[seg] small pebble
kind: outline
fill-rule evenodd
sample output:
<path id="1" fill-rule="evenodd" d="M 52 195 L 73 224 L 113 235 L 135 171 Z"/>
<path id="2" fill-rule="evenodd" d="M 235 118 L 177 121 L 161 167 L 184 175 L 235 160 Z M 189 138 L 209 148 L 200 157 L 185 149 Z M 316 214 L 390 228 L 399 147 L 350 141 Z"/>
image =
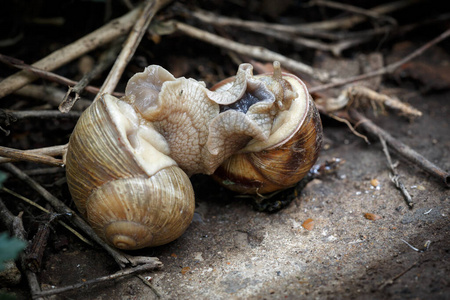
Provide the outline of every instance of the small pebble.
<path id="1" fill-rule="evenodd" d="M 364 216 L 366 219 L 371 220 L 377 220 L 382 218 L 381 216 L 371 213 L 365 213 Z"/>
<path id="2" fill-rule="evenodd" d="M 305 229 L 310 231 L 311 230 L 314 228 L 314 220 L 310 218 L 309 218 L 302 223 L 302 227 L 306 228 Z"/>
<path id="3" fill-rule="evenodd" d="M 379 185 L 379 181 L 376 179 L 372 179 L 370 182 L 370 183 L 373 187 L 377 187 Z"/>

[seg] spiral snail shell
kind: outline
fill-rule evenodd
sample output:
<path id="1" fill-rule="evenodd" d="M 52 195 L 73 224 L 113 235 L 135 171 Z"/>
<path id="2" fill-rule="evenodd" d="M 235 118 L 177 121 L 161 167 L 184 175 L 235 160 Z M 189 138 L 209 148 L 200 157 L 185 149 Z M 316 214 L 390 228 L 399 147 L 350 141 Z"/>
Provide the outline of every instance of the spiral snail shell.
<path id="1" fill-rule="evenodd" d="M 153 65 L 132 77 L 127 84 L 124 98 L 120 100 L 110 95 L 104 95 L 90 106 L 81 116 L 70 139 L 66 156 L 67 178 L 69 189 L 76 205 L 100 237 L 115 247 L 123 249 L 136 249 L 161 245 L 172 241 L 181 236 L 191 222 L 194 211 L 194 193 L 188 176 L 199 173 L 212 174 L 222 184 L 242 193 L 264 193 L 289 186 L 299 181 L 314 163 L 317 158 L 321 143 L 321 127 L 319 115 L 303 83 L 295 76 L 282 73 L 279 63 L 274 62 L 274 74 L 253 76 L 251 64 L 241 64 L 236 76 L 209 91 L 203 83 L 192 79 L 176 78 L 160 66 Z M 264 169 L 252 175 L 248 170 L 256 168 Z"/>
<path id="2" fill-rule="evenodd" d="M 322 143 L 322 126 L 319 113 L 304 83 L 294 75 L 285 73 L 275 74 L 280 71 L 275 67 L 274 79 L 283 82 L 283 88 L 282 97 L 286 97 L 295 90 L 296 95 L 290 102 L 290 107 L 280 111 L 273 124 L 271 135 L 266 141 L 252 140 L 243 148 L 223 162 L 215 172 L 213 178 L 221 184 L 234 191 L 245 194 L 263 194 L 286 188 L 294 185 L 302 179 L 316 162 Z M 227 79 L 212 87 L 212 90 L 220 90 L 226 88 L 231 79 Z M 254 77 L 267 79 L 267 75 L 263 74 Z"/>

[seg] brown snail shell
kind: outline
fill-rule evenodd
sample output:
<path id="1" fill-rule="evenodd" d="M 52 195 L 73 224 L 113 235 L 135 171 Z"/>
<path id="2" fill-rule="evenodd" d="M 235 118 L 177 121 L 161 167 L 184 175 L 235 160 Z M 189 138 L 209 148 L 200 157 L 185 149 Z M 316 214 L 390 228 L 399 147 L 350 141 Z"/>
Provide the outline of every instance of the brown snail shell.
<path id="1" fill-rule="evenodd" d="M 190 224 L 194 211 L 194 194 L 189 178 L 176 164 L 171 158 L 164 154 L 168 150 L 163 139 L 157 133 L 139 126 L 139 120 L 129 105 L 109 95 L 105 95 L 87 109 L 80 119 L 70 139 L 66 160 L 67 176 L 69 189 L 78 209 L 85 217 L 99 236 L 117 248 L 126 249 L 134 249 L 165 244 L 179 237 Z M 152 139 L 153 146 L 145 139 Z"/>
<path id="2" fill-rule="evenodd" d="M 287 115 L 283 117 L 282 125 L 271 132 L 271 135 L 268 140 L 261 142 L 252 141 L 244 148 L 224 161 L 217 169 L 213 175 L 214 179 L 224 186 L 233 191 L 245 194 L 263 194 L 293 186 L 305 176 L 317 160 L 322 142 L 322 126 L 319 113 L 304 83 L 297 77 L 291 74 L 282 73 L 282 77 L 286 83 L 283 88 L 288 88 L 296 92 L 296 97 L 291 102 L 289 109 L 283 113 Z M 230 81 L 228 79 L 213 87 L 212 90 L 220 89 Z M 268 78 L 279 76 L 275 74 L 263 74 L 254 78 Z"/>

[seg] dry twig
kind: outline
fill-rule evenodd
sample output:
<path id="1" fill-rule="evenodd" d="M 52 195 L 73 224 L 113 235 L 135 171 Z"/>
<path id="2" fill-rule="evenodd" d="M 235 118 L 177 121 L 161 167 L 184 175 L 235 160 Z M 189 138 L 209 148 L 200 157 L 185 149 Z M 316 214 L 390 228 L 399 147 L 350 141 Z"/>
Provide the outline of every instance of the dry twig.
<path id="1" fill-rule="evenodd" d="M 131 59 L 153 17 L 157 11 L 172 0 L 148 0 L 140 16 L 134 25 L 133 29 L 130 33 L 126 42 L 123 48 L 101 88 L 94 101 L 98 99 L 105 93 L 112 94 L 123 73 L 128 63 Z"/>
<path id="2" fill-rule="evenodd" d="M 381 290 L 385 288 L 386 286 L 391 285 L 399 278 L 405 274 L 413 268 L 420 262 L 418 261 L 417 261 L 403 271 L 398 274 L 390 279 L 385 281 L 384 283 L 379 286 L 379 290 Z"/>
<path id="3" fill-rule="evenodd" d="M 57 166 L 62 167 L 64 164 L 62 159 L 57 159 L 53 157 L 46 155 L 40 154 L 33 152 L 21 150 L 0 146 L 0 156 L 14 160 L 23 161 L 28 161 L 45 164 L 53 166 Z"/>
<path id="4" fill-rule="evenodd" d="M 295 33 L 289 32 L 292 28 L 297 29 L 298 27 L 294 25 L 273 24 L 260 22 L 248 21 L 217 15 L 213 13 L 198 9 L 188 13 L 189 17 L 191 15 L 206 23 L 213 24 L 219 26 L 233 25 L 275 38 L 276 39 L 295 44 L 315 49 L 332 52 L 334 55 L 339 56 L 343 50 L 366 40 L 371 37 L 367 35 L 357 38 L 345 39 L 338 40 L 337 42 L 328 44 L 319 40 L 311 39 L 296 35 Z M 317 35 L 320 37 L 328 37 L 333 34 L 322 32 Z"/>
<path id="5" fill-rule="evenodd" d="M 382 136 L 379 136 L 379 139 L 382 145 L 382 148 L 385 155 L 391 172 L 390 177 L 391 180 L 395 185 L 402 193 L 407 203 L 410 208 L 413 208 L 414 204 L 410 195 L 408 191 L 401 180 L 400 181 L 400 177 L 397 173 L 391 159 L 388 148 L 387 147 L 386 142 Z"/>
<path id="6" fill-rule="evenodd" d="M 22 153 L 25 153 L 25 156 L 21 156 L 20 158 L 2 157 L 0 157 L 0 164 L 3 163 L 15 161 L 20 160 L 28 160 L 28 158 L 27 154 L 31 154 L 32 157 L 34 153 L 35 154 L 39 156 L 46 156 L 50 157 L 57 156 L 63 156 L 65 153 L 67 149 L 67 145 L 56 145 L 58 146 L 54 146 L 36 149 L 28 150 L 21 150 L 13 149 L 14 151 L 18 151 Z M 58 164 L 57 166 L 61 167 L 62 166 Z M 10 149 L 12 148 L 8 148 L 6 149 Z"/>
<path id="7" fill-rule="evenodd" d="M 33 64 L 34 67 L 49 71 L 53 70 L 94 49 L 100 46 L 108 43 L 127 32 L 128 32 L 141 10 L 141 6 L 139 6 L 122 17 L 115 19 L 98 29 L 69 45 L 62 48 Z M 29 83 L 37 79 L 36 75 L 32 75 L 25 71 L 21 71 L 12 75 L 0 82 L 0 99 Z"/>
<path id="8" fill-rule="evenodd" d="M 297 34 L 315 37 L 326 38 L 335 40 L 342 39 L 342 36 L 337 36 L 327 31 L 339 29 L 347 29 L 367 19 L 365 16 L 359 15 L 324 21 L 304 24 L 291 25 L 279 24 L 274 24 L 263 22 L 253 21 L 249 21 L 217 15 L 203 10 L 198 9 L 193 12 L 189 12 L 188 15 L 191 15 L 204 22 L 221 26 L 236 26 L 258 32 L 264 32 L 265 30 L 276 31 L 282 33 Z M 380 15 L 387 14 L 409 6 L 419 1 L 416 0 L 402 0 L 393 2 L 377 6 L 370 9 L 370 13 Z"/>
<path id="9" fill-rule="evenodd" d="M 76 111 L 72 112 L 63 113 L 59 111 L 55 110 L 30 110 L 14 111 L 6 110 L 6 113 L 17 120 L 24 119 L 32 118 L 45 119 L 53 119 L 55 120 L 60 119 L 64 119 L 68 118 L 77 119 L 80 117 L 81 113 Z"/>
<path id="10" fill-rule="evenodd" d="M 87 280 L 84 282 L 79 283 L 63 287 L 40 291 L 35 293 L 36 296 L 44 297 L 59 294 L 70 291 L 78 289 L 84 286 L 96 284 L 108 281 L 142 272 L 147 271 L 154 269 L 154 267 L 150 265 L 142 265 L 135 267 L 121 270 L 113 274 L 96 278 L 95 279 Z"/>
<path id="11" fill-rule="evenodd" d="M 280 54 L 259 46 L 252 46 L 236 42 L 202 30 L 180 22 L 175 22 L 177 29 L 192 37 L 212 44 L 238 53 L 260 59 L 266 61 L 279 61 L 284 67 L 293 71 L 307 74 L 323 82 L 329 81 L 331 76 L 327 73 L 325 71 L 312 68 L 312 67 L 297 61 Z"/>
<path id="12" fill-rule="evenodd" d="M 78 84 L 78 82 L 65 77 L 43 69 L 39 68 L 35 66 L 26 64 L 22 61 L 17 59 L 0 54 L 0 61 L 9 65 L 15 67 L 24 71 L 31 75 L 32 74 L 50 81 L 56 82 L 60 84 L 70 86 L 74 86 Z M 85 90 L 93 94 L 97 94 L 100 90 L 99 88 L 92 86 L 85 86 Z M 3 81 L 0 84 L 1 87 L 1 84 Z"/>
<path id="13" fill-rule="evenodd" d="M 350 109 L 349 114 L 355 124 L 355 127 L 361 126 L 363 129 L 376 137 L 381 137 L 385 140 L 388 145 L 398 153 L 400 157 L 408 160 L 417 166 L 431 175 L 439 179 L 443 182 L 446 187 L 450 187 L 450 173 L 443 170 L 409 147 L 401 142 L 379 127 L 372 122 L 354 109 Z"/>
<path id="14" fill-rule="evenodd" d="M 90 81 L 94 78 L 100 74 L 114 62 L 120 49 L 120 44 L 121 40 L 120 40 L 114 44 L 115 45 L 103 53 L 100 57 L 99 61 L 91 71 L 84 75 L 82 79 L 76 84 L 72 87 L 69 88 L 63 100 L 59 106 L 59 110 L 64 113 L 68 113 L 72 108 L 75 103 L 80 99 L 80 95 L 87 86 Z M 75 96 L 71 98 L 70 95 L 74 92 Z"/>
<path id="15" fill-rule="evenodd" d="M 374 9 L 367 10 L 351 5 L 332 1 L 322 0 L 314 0 L 310 3 L 317 5 L 324 6 L 350 12 L 359 15 L 363 16 L 379 21 L 385 21 L 390 23 L 393 25 L 398 25 L 395 19 L 389 16 L 384 15 L 379 13 Z"/>
<path id="16" fill-rule="evenodd" d="M 20 96 L 27 97 L 41 101 L 45 101 L 52 105 L 56 107 L 60 105 L 61 101 L 65 96 L 66 92 L 61 89 L 54 87 L 50 86 L 29 84 L 13 93 Z M 79 98 L 72 108 L 72 111 L 82 111 L 88 107 L 93 102 L 83 97 Z"/>

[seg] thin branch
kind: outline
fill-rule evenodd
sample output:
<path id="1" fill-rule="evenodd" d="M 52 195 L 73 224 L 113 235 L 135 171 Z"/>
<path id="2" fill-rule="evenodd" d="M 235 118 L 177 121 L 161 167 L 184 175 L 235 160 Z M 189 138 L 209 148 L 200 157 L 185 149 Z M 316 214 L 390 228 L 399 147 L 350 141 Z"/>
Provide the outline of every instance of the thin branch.
<path id="1" fill-rule="evenodd" d="M 66 93 L 62 89 L 51 86 L 29 84 L 14 92 L 14 94 L 19 96 L 32 98 L 40 101 L 44 101 L 56 107 L 60 105 L 61 101 L 65 96 Z M 89 107 L 92 101 L 82 97 L 79 98 L 72 108 L 72 111 L 84 111 L 88 107 Z"/>
<path id="2" fill-rule="evenodd" d="M 393 73 L 396 69 L 420 55 L 422 54 L 431 47 L 442 41 L 450 36 L 450 29 L 448 29 L 438 36 L 402 59 L 396 62 L 374 71 L 352 77 L 344 79 L 338 80 L 335 82 L 330 83 L 310 88 L 309 91 L 312 93 L 321 91 L 336 87 L 355 82 L 382 75 L 387 74 Z"/>
<path id="3" fill-rule="evenodd" d="M 391 180 L 395 185 L 402 193 L 407 203 L 410 208 L 413 208 L 414 204 L 410 195 L 403 183 L 400 179 L 400 177 L 397 173 L 391 159 L 388 148 L 387 147 L 386 142 L 382 136 L 379 136 L 379 139 L 382 145 L 382 148 L 388 162 L 388 165 L 391 171 L 391 177 L 390 175 Z"/>
<path id="4" fill-rule="evenodd" d="M 72 112 L 62 113 L 61 111 L 53 110 L 31 110 L 17 111 L 5 110 L 6 113 L 17 120 L 33 118 L 44 119 L 66 119 L 68 118 L 73 119 L 77 119 L 81 116 L 81 112 L 74 111 Z"/>
<path id="5" fill-rule="evenodd" d="M 80 99 L 80 95 L 87 86 L 90 81 L 94 78 L 100 74 L 110 66 L 115 60 L 120 50 L 121 46 L 122 39 L 120 39 L 110 48 L 103 53 L 100 57 L 99 61 L 91 71 L 84 75 L 80 81 L 75 85 L 73 87 L 69 87 L 68 91 L 65 96 L 63 100 L 59 106 L 59 110 L 64 113 L 68 113 L 72 108 L 75 103 Z M 73 93 L 76 95 L 73 97 L 69 97 Z"/>
<path id="6" fill-rule="evenodd" d="M 318 30 L 329 30 L 344 29 L 348 29 L 366 20 L 367 18 L 366 16 L 358 15 L 354 15 L 349 17 L 336 19 L 337 20 L 329 20 L 320 22 L 305 24 L 301 25 L 301 27 Z M 393 12 L 417 3 L 421 2 L 423 0 L 401 0 L 384 4 L 376 7 L 370 8 L 370 12 L 382 15 Z"/>
<path id="7" fill-rule="evenodd" d="M 325 32 L 326 31 L 341 28 L 345 29 L 362 22 L 367 19 L 365 16 L 354 16 L 341 18 L 337 19 L 311 23 L 294 25 L 276 24 L 254 21 L 249 21 L 217 15 L 200 9 L 197 9 L 192 12 L 188 11 L 187 15 L 191 15 L 203 22 L 223 26 L 236 26 L 260 32 L 267 29 L 285 33 L 306 35 L 315 37 L 335 39 L 333 34 Z M 409 6 L 420 1 L 414 0 L 402 0 L 400 1 L 392 2 L 371 8 L 369 12 L 380 15 L 393 12 Z M 183 6 L 180 7 L 187 11 L 187 9 Z"/>
<path id="8" fill-rule="evenodd" d="M 347 125 L 347 126 L 353 134 L 363 139 L 367 144 L 371 144 L 370 143 L 368 139 L 365 135 L 361 134 L 358 132 L 356 130 L 348 120 L 344 118 L 342 118 L 334 114 L 328 114 L 328 116 L 334 119 Z"/>
<path id="9" fill-rule="evenodd" d="M 316 40 L 298 36 L 294 36 L 290 34 L 281 33 L 277 31 L 269 29 L 256 29 L 256 28 L 252 31 L 262 34 L 266 35 L 285 42 L 324 51 L 328 51 L 332 53 L 336 56 L 340 56 L 343 50 L 347 49 L 353 46 L 358 45 L 368 40 L 372 37 L 369 34 L 363 37 L 348 39 L 343 39 L 334 43 L 327 43 Z"/>
<path id="10" fill-rule="evenodd" d="M 138 7 L 121 17 L 113 20 L 96 30 L 74 42 L 56 51 L 44 58 L 33 64 L 34 67 L 49 71 L 53 70 L 102 45 L 104 45 L 110 42 L 129 31 L 141 10 L 141 6 Z M 0 99 L 38 78 L 35 75 L 30 74 L 25 71 L 21 71 L 12 75 L 0 82 Z"/>
<path id="11" fill-rule="evenodd" d="M 390 279 L 385 281 L 384 283 L 379 286 L 379 290 L 381 290 L 385 288 L 386 286 L 391 285 L 399 278 L 405 274 L 417 265 L 418 265 L 419 261 L 417 261 L 415 262 L 407 268 L 395 276 Z"/>
<path id="12" fill-rule="evenodd" d="M 21 150 L 0 146 L 0 156 L 12 159 L 18 161 L 28 161 L 37 163 L 41 163 L 53 166 L 57 166 L 62 167 L 64 164 L 62 159 L 57 159 L 50 156 L 34 153 L 27 151 Z"/>
<path id="13" fill-rule="evenodd" d="M 65 153 L 67 149 L 67 145 L 56 145 L 58 146 L 54 146 L 41 148 L 29 150 L 19 150 L 30 154 L 35 154 L 43 156 L 52 156 L 50 157 L 59 156 L 63 156 Z M 0 157 L 0 164 L 8 162 L 17 161 L 17 160 L 10 158 Z"/>
<path id="14" fill-rule="evenodd" d="M 388 145 L 398 153 L 400 157 L 408 160 L 431 175 L 439 179 L 443 182 L 446 187 L 450 187 L 450 173 L 443 170 L 409 147 L 398 140 L 382 129 L 376 125 L 370 120 L 365 117 L 355 110 L 350 108 L 349 113 L 350 116 L 357 125 L 355 127 L 359 126 L 363 128 L 363 129 L 376 137 L 381 136 L 385 140 Z"/>
<path id="15" fill-rule="evenodd" d="M 322 0 L 313 0 L 311 3 L 315 5 L 325 6 L 328 7 L 342 10 L 357 14 L 374 19 L 375 20 L 383 20 L 388 22 L 392 24 L 392 25 L 396 25 L 397 23 L 395 19 L 389 16 L 388 16 L 378 13 L 372 9 L 370 10 L 362 9 L 358 7 L 351 5 L 332 1 Z"/>
<path id="16" fill-rule="evenodd" d="M 35 296 L 45 297 L 48 296 L 59 294 L 70 291 L 75 290 L 88 285 L 91 285 L 113 280 L 122 277 L 131 275 L 137 273 L 153 270 L 155 268 L 150 265 L 143 265 L 135 267 L 124 269 L 110 275 L 100 277 L 75 284 L 63 287 L 50 289 L 41 291 L 35 293 Z"/>
<path id="17" fill-rule="evenodd" d="M 64 85 L 69 86 L 74 86 L 78 84 L 78 82 L 57 74 L 34 66 L 26 64 L 22 61 L 11 57 L 0 54 L 0 61 L 11 66 L 22 70 L 27 73 L 31 75 L 35 75 L 40 78 L 41 78 Z M 86 86 L 85 89 L 88 93 L 96 94 L 101 90 L 97 87 L 91 86 Z M 3 80 L 0 84 L 1 87 Z"/>
<path id="18" fill-rule="evenodd" d="M 260 59 L 266 61 L 279 61 L 284 67 L 293 71 L 308 74 L 317 79 L 324 82 L 329 81 L 330 75 L 324 71 L 312 68 L 312 67 L 267 49 L 267 48 L 239 43 L 219 36 L 199 29 L 180 22 L 175 22 L 177 29 L 192 37 L 212 44 L 238 53 Z"/>
<path id="19" fill-rule="evenodd" d="M 138 19 L 135 23 L 133 29 L 130 33 L 121 52 L 101 88 L 94 101 L 106 93 L 112 94 L 120 79 L 125 69 L 135 52 L 147 28 L 157 11 L 172 0 L 147 0 L 146 4 Z"/>

